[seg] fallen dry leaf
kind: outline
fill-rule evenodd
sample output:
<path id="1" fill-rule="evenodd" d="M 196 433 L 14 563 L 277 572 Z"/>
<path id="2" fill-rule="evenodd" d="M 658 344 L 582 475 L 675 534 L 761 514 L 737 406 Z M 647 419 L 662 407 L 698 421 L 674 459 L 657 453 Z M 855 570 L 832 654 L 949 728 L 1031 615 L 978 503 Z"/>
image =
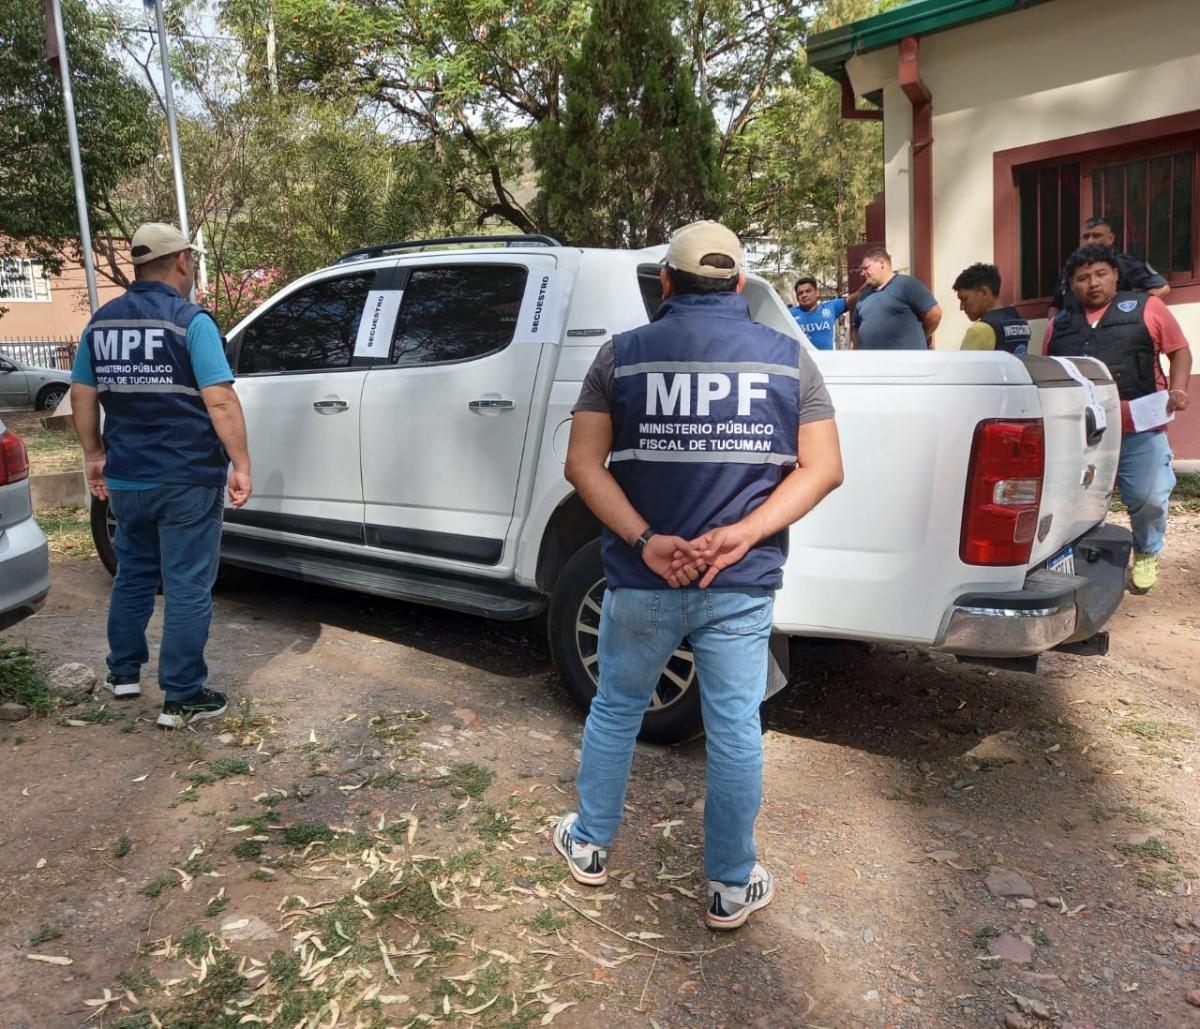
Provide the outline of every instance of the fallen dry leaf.
<path id="1" fill-rule="evenodd" d="M 539 1024 L 543 1026 L 551 1024 L 557 1016 L 559 1014 L 578 1003 L 577 1001 L 564 1001 L 552 1004 L 540 1021 Z"/>

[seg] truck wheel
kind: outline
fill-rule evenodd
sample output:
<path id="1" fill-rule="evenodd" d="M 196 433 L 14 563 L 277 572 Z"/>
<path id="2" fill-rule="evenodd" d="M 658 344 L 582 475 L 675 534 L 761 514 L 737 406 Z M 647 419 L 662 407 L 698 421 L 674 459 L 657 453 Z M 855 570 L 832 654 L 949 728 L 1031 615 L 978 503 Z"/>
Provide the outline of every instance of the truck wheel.
<path id="1" fill-rule="evenodd" d="M 116 528 L 116 520 L 110 509 L 109 502 L 92 496 L 90 511 L 90 522 L 93 541 L 100 561 L 110 574 L 116 576 L 117 562 L 114 544 Z"/>
<path id="2" fill-rule="evenodd" d="M 585 545 L 568 560 L 557 579 L 549 604 L 548 633 L 550 650 L 564 688 L 575 703 L 586 713 L 597 690 L 599 673 L 598 646 L 601 605 L 605 588 L 599 539 Z M 690 645 L 685 641 L 667 662 L 643 721 L 639 737 L 644 741 L 663 744 L 679 743 L 696 736 L 703 728 L 698 681 Z"/>

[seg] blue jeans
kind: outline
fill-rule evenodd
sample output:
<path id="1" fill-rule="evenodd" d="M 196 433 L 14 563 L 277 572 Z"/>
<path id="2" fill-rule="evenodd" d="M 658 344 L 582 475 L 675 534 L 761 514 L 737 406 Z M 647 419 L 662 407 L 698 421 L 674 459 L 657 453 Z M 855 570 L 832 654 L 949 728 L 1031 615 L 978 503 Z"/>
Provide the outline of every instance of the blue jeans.
<path id="1" fill-rule="evenodd" d="M 763 756 L 759 710 L 766 688 L 774 592 L 763 588 L 650 590 L 619 588 L 604 593 L 599 640 L 600 682 L 585 725 L 580 772 L 578 776 L 579 814 L 574 830 L 575 840 L 609 848 L 620 824 L 636 737 L 658 679 L 670 655 L 687 637 L 695 653 L 707 746 L 707 793 L 704 816 L 704 861 L 707 878 L 729 884 L 746 884 L 756 861 L 753 827 L 761 804 Z"/>
<path id="2" fill-rule="evenodd" d="M 1129 513 L 1136 552 L 1156 554 L 1163 549 L 1168 517 L 1168 501 L 1177 480 L 1171 466 L 1173 456 L 1166 432 L 1145 431 L 1123 434 L 1117 477 L 1117 484 Z"/>
<path id="3" fill-rule="evenodd" d="M 135 676 L 149 657 L 146 628 L 152 614 L 160 580 L 165 597 L 165 615 L 158 662 L 159 683 L 168 701 L 185 700 L 198 693 L 208 678 L 204 654 L 212 613 L 211 591 L 217 574 L 223 510 L 222 487 L 166 485 L 146 490 L 110 490 L 110 505 L 117 520 L 115 547 L 118 563 L 108 613 L 109 671 L 116 676 Z"/>

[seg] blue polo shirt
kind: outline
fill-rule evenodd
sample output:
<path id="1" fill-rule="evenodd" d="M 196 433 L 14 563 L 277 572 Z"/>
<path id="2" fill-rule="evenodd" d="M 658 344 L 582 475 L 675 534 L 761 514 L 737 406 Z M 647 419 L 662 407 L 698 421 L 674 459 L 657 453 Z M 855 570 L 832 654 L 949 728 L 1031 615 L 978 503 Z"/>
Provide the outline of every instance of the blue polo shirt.
<path id="1" fill-rule="evenodd" d="M 831 300 L 822 302 L 810 311 L 806 311 L 795 305 L 788 310 L 814 347 L 821 350 L 835 350 L 834 333 L 836 322 L 847 310 L 847 301 L 840 296 Z"/>

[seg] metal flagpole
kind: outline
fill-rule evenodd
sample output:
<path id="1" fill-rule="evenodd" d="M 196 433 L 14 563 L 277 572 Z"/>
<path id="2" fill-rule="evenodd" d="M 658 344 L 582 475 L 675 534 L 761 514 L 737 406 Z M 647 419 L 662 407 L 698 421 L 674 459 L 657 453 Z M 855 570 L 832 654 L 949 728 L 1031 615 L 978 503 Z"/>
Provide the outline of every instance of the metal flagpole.
<path id="1" fill-rule="evenodd" d="M 163 76 L 164 97 L 171 150 L 178 211 L 182 233 L 190 239 L 186 201 L 173 93 L 172 79 L 170 70 L 162 0 L 144 0 L 147 7 L 154 6 Z"/>
<path id="2" fill-rule="evenodd" d="M 93 315 L 99 306 L 90 229 L 77 130 L 75 110 L 66 42 L 60 0 L 50 0 L 51 5 L 59 69 L 63 92 L 68 138 L 80 232 L 80 242 L 86 278 L 90 310 Z"/>

